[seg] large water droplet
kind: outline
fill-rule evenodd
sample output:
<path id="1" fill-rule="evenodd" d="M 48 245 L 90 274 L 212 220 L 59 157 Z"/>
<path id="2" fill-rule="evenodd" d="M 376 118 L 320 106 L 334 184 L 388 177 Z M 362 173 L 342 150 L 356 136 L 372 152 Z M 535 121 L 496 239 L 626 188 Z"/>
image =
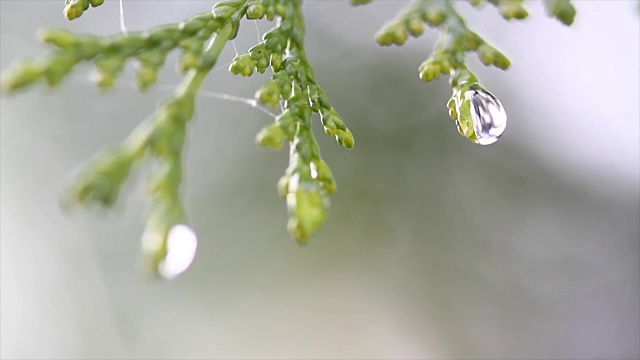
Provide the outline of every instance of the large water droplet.
<path id="1" fill-rule="evenodd" d="M 470 140 L 481 145 L 488 145 L 496 142 L 506 128 L 507 120 L 507 116 L 499 100 L 492 94 L 476 83 L 472 84 L 464 85 L 456 91 L 452 97 L 449 104 L 451 117 L 455 120 L 459 132 Z"/>
<path id="2" fill-rule="evenodd" d="M 190 265 L 195 257 L 197 245 L 197 238 L 193 230 L 185 225 L 179 224 L 172 227 L 168 233 L 167 238 L 167 253 L 165 258 L 158 264 L 158 271 L 160 275 L 167 279 L 174 278 L 186 270 Z"/>

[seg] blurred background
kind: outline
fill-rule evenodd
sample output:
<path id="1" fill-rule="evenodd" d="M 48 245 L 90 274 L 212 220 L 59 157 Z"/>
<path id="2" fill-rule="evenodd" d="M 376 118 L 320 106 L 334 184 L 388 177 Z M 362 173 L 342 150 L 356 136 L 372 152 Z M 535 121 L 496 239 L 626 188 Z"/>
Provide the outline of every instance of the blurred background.
<path id="1" fill-rule="evenodd" d="M 635 1 L 575 1 L 578 17 L 570 29 L 545 15 L 542 2 L 529 3 L 530 18 L 522 22 L 506 23 L 491 5 L 479 10 L 460 4 L 472 27 L 511 57 L 513 67 L 506 72 L 483 66 L 472 55 L 469 62 L 485 86 L 500 98 L 509 115 L 509 125 L 501 141 L 489 147 L 476 146 L 458 134 L 445 106 L 451 91 L 445 78 L 426 85 L 417 78 L 417 69 L 438 36 L 435 29 L 401 47 L 379 48 L 372 39 L 376 30 L 408 2 L 380 1 L 354 9 L 345 1 L 306 1 L 308 54 L 321 84 L 355 135 L 356 147 L 348 152 L 316 128 L 323 154 L 339 185 L 327 223 L 305 248 L 297 245 L 286 233 L 286 209 L 274 186 L 287 165 L 287 151 L 271 152 L 254 146 L 255 133 L 272 119 L 244 104 L 202 97 L 189 135 L 186 197 L 192 225 L 199 235 L 199 252 L 190 270 L 171 282 L 155 281 L 142 276 L 136 266 L 144 218 L 144 169 L 133 178 L 115 210 L 62 213 L 57 200 L 71 173 L 99 149 L 120 142 L 172 89 L 160 86 L 142 95 L 133 88 L 133 68 L 127 70 L 118 86 L 104 95 L 87 81 L 92 68 L 83 66 L 55 92 L 39 87 L 17 97 L 1 97 L 1 358 L 120 358 L 171 359 L 204 358 L 637 359 L 640 353 L 639 3 Z M 1 68 L 6 69 L 15 59 L 40 55 L 46 49 L 34 40 L 35 29 L 46 26 L 100 34 L 118 33 L 118 2 L 113 0 L 68 24 L 62 17 L 63 2 L 0 0 Z M 130 32 L 181 20 L 210 9 L 213 1 L 124 1 L 125 15 Z M 224 70 L 235 55 L 230 45 L 203 89 L 250 97 L 267 76 L 233 77 Z M 242 53 L 258 41 L 255 27 L 247 21 L 235 43 Z M 170 85 L 179 82 L 172 57 L 161 81 Z M 261 34 L 270 28 L 269 22 L 257 22 Z"/>

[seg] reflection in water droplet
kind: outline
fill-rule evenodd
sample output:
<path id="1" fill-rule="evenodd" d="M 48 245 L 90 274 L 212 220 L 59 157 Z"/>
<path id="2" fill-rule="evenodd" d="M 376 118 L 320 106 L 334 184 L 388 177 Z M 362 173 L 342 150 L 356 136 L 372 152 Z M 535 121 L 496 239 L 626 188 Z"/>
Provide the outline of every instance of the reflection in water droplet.
<path id="1" fill-rule="evenodd" d="M 507 116 L 500 102 L 494 95 L 487 91 L 477 84 L 463 85 L 453 96 L 449 104 L 451 116 L 456 120 L 456 124 L 460 133 L 472 141 L 481 145 L 488 145 L 496 142 L 506 128 L 507 120 Z"/>
<path id="2" fill-rule="evenodd" d="M 171 228 L 167 236 L 167 256 L 158 264 L 158 271 L 160 275 L 167 279 L 174 278 L 186 270 L 190 265 L 195 257 L 197 245 L 197 239 L 196 235 L 192 229 L 186 225 L 178 224 Z"/>

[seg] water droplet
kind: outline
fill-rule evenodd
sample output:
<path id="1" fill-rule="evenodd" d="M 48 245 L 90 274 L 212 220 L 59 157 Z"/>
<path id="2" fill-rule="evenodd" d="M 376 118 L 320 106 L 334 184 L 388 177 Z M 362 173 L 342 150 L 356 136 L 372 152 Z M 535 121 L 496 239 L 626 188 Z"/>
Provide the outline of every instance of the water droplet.
<path id="1" fill-rule="evenodd" d="M 186 270 L 190 265 L 195 257 L 197 246 L 197 238 L 195 232 L 189 227 L 183 224 L 179 224 L 172 227 L 168 233 L 167 238 L 167 253 L 165 258 L 158 264 L 158 271 L 160 275 L 167 279 L 174 278 Z"/>
<path id="2" fill-rule="evenodd" d="M 448 104 L 451 117 L 455 120 L 459 132 L 470 140 L 481 145 L 487 145 L 495 143 L 502 134 L 506 128 L 507 120 L 507 116 L 499 100 L 492 94 L 476 83 L 461 86 L 454 94 Z"/>

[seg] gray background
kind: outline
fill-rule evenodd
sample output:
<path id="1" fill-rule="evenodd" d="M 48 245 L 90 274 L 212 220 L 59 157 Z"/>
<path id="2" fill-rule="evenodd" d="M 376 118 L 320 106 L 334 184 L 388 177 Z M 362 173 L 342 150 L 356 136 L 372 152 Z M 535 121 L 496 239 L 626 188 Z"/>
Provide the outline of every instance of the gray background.
<path id="1" fill-rule="evenodd" d="M 510 117 L 505 137 L 491 147 L 476 146 L 459 135 L 444 106 L 451 93 L 445 78 L 426 85 L 417 78 L 417 67 L 429 52 L 438 34 L 433 30 L 400 48 L 378 48 L 371 37 L 406 1 L 381 1 L 353 9 L 344 1 L 306 1 L 308 52 L 318 79 L 356 136 L 356 148 L 347 152 L 317 130 L 323 153 L 339 184 L 328 222 L 307 247 L 300 247 L 285 233 L 286 210 L 274 187 L 287 164 L 287 153 L 259 149 L 253 144 L 255 133 L 271 119 L 263 113 L 237 103 L 202 97 L 188 142 L 186 198 L 193 226 L 199 235 L 199 252 L 191 269 L 172 282 L 148 280 L 135 269 L 143 224 L 145 169 L 139 171 L 114 211 L 86 211 L 64 214 L 58 206 L 59 193 L 76 167 L 101 148 L 121 141 L 171 88 L 160 87 L 140 96 L 132 87 L 133 69 L 127 70 L 118 86 L 104 96 L 87 82 L 90 66 L 83 66 L 56 92 L 40 88 L 17 97 L 1 98 L 1 354 L 3 358 L 487 358 L 621 359 L 640 358 L 639 119 L 639 9 L 637 1 L 577 1 L 578 18 L 570 29 L 545 16 L 541 2 L 530 2 L 530 20 L 509 24 L 490 5 L 479 11 L 460 3 L 472 26 L 510 56 L 514 66 L 507 72 L 483 67 L 472 55 L 470 63 L 485 86 L 500 98 Z M 16 58 L 37 56 L 45 50 L 32 37 L 38 27 L 65 27 L 75 31 L 108 34 L 119 31 L 117 1 L 111 0 L 71 24 L 62 19 L 62 1 L 0 1 L 1 69 L 6 69 Z M 129 30 L 180 20 L 209 9 L 213 1 L 124 1 Z M 213 73 L 203 88 L 250 97 L 265 77 L 235 78 L 223 70 Z M 241 53 L 257 42 L 255 27 L 248 21 L 235 42 Z M 179 79 L 172 57 L 161 81 L 175 85 Z M 221 69 L 235 56 L 230 46 L 221 59 Z M 262 34 L 270 26 L 260 22 Z"/>

